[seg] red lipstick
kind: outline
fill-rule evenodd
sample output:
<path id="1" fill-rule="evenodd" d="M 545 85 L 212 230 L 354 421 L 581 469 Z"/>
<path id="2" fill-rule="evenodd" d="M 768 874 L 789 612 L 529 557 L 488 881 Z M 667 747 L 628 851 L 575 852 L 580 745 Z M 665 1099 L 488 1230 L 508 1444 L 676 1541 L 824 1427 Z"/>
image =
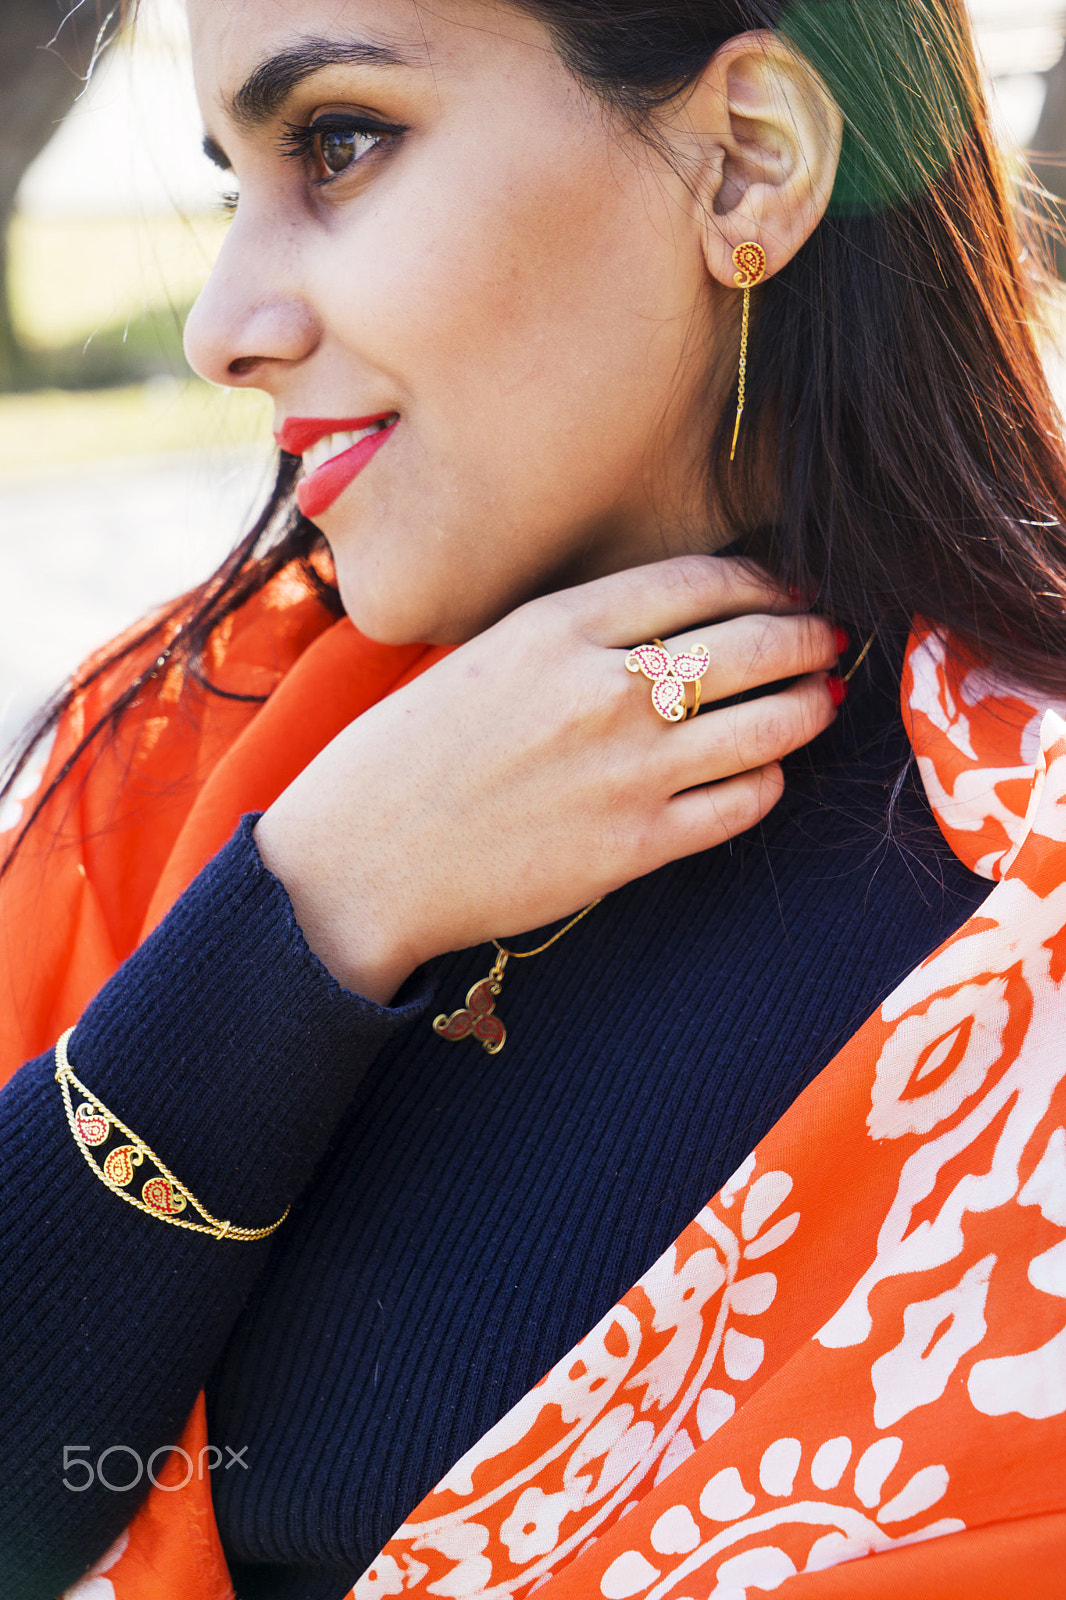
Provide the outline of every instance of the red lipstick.
<path id="1" fill-rule="evenodd" d="M 339 419 L 290 417 L 274 435 L 281 449 L 291 454 L 304 455 L 322 441 L 336 434 L 355 433 L 381 423 L 386 424 L 323 462 L 299 481 L 296 491 L 297 502 L 303 514 L 311 518 L 321 515 L 339 496 L 389 438 L 399 418 L 392 411 L 357 418 Z"/>

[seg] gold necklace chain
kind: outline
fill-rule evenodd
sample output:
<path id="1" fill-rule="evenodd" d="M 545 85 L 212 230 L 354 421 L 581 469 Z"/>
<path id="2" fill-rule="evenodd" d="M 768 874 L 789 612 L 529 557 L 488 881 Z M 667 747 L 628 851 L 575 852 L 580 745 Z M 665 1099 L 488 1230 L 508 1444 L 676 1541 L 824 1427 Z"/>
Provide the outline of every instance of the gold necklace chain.
<path id="1" fill-rule="evenodd" d="M 505 948 L 496 938 L 491 941 L 499 953 L 505 958 L 524 959 L 538 955 L 548 949 L 602 902 L 604 897 L 599 897 L 576 914 L 560 929 L 541 945 L 532 950 L 521 952 Z"/>

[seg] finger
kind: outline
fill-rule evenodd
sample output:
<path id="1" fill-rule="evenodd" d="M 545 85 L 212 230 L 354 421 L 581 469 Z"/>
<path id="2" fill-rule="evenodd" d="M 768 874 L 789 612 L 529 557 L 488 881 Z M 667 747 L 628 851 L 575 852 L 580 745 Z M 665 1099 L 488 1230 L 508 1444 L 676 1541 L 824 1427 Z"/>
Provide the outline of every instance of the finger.
<path id="1" fill-rule="evenodd" d="M 670 743 L 670 776 L 675 793 L 697 785 L 719 782 L 740 773 L 757 770 L 780 760 L 811 741 L 833 723 L 837 712 L 824 672 L 810 674 L 785 690 L 737 705 L 712 711 L 677 727 Z"/>
<path id="2" fill-rule="evenodd" d="M 558 602 L 577 609 L 588 637 L 595 643 L 611 647 L 627 647 L 696 626 L 699 622 L 714 622 L 751 613 L 783 613 L 796 610 L 788 594 L 751 563 L 731 558 L 689 555 L 616 573 L 552 597 Z"/>
<path id="3" fill-rule="evenodd" d="M 779 764 L 770 764 L 759 769 L 689 790 L 674 797 L 666 809 L 662 842 L 669 853 L 663 856 L 664 862 L 712 848 L 756 826 L 772 809 L 784 792 L 784 777 Z"/>
<path id="4" fill-rule="evenodd" d="M 736 695 L 756 687 L 836 667 L 839 651 L 835 629 L 826 620 L 809 615 L 770 616 L 763 614 L 743 616 L 706 628 L 668 638 L 664 641 L 672 656 L 691 651 L 696 644 L 703 643 L 711 655 L 707 672 L 701 681 L 701 693 L 704 704 Z"/>

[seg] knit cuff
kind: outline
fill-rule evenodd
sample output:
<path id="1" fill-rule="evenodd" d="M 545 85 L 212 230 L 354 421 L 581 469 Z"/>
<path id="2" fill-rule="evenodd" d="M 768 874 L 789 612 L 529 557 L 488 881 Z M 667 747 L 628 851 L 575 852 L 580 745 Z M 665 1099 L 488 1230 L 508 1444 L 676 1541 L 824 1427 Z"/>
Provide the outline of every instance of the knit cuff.
<path id="1" fill-rule="evenodd" d="M 244 816 L 234 835 L 89 1005 L 69 1047 L 70 1064 L 81 1081 L 140 1137 L 210 1211 L 252 1228 L 274 1222 L 309 1178 L 364 1074 L 384 1044 L 428 1011 L 433 987 L 424 969 L 409 978 L 389 1007 L 345 991 L 307 945 L 283 885 L 262 863 L 252 834 L 259 815 Z"/>

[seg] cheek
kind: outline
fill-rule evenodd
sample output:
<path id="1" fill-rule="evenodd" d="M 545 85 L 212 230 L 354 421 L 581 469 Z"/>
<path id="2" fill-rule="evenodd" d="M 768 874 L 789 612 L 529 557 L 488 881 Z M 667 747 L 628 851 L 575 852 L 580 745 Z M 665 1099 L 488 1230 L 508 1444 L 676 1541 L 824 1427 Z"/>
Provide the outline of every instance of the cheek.
<path id="1" fill-rule="evenodd" d="M 586 475 L 590 434 L 603 439 L 611 456 L 637 446 L 670 400 L 700 284 L 700 264 L 675 196 L 640 175 L 631 156 L 605 137 L 532 147 L 515 140 L 506 159 L 481 134 L 460 140 L 391 193 L 361 228 L 371 251 L 355 278 L 346 325 L 351 346 L 362 349 L 406 391 L 427 449 L 437 437 L 465 457 L 528 458 L 530 444 L 579 417 L 584 437 L 579 450 Z"/>

